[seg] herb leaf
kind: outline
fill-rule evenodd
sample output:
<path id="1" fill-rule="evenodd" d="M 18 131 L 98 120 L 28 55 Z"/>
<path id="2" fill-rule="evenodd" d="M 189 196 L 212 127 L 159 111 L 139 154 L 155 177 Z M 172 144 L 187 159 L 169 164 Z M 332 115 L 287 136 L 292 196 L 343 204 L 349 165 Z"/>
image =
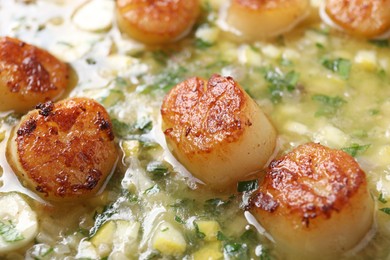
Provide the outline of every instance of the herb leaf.
<path id="1" fill-rule="evenodd" d="M 349 147 L 347 147 L 340 149 L 354 157 L 360 153 L 361 153 L 367 150 L 370 146 L 370 144 L 365 145 L 353 144 Z"/>
<path id="2" fill-rule="evenodd" d="M 196 236 L 201 239 L 203 239 L 207 236 L 202 232 L 200 230 L 198 224 L 194 221 L 193 224 L 195 228 Z"/>
<path id="3" fill-rule="evenodd" d="M 174 219 L 175 219 L 175 221 L 181 224 L 185 224 L 186 223 L 183 219 L 176 215 Z"/>
<path id="4" fill-rule="evenodd" d="M 255 180 L 251 180 L 247 181 L 238 182 L 237 187 L 237 191 L 240 192 L 247 192 L 252 191 L 258 189 L 259 186 L 258 181 L 256 178 Z"/>
<path id="5" fill-rule="evenodd" d="M 341 58 L 330 60 L 332 59 L 325 59 L 322 61 L 322 65 L 326 68 L 338 74 L 341 78 L 346 79 L 350 78 L 349 77 L 350 72 L 352 64 L 349 60 Z"/>
<path id="6" fill-rule="evenodd" d="M 380 208 L 382 209 L 378 209 L 381 211 L 389 215 L 390 215 L 390 208 Z"/>
<path id="7" fill-rule="evenodd" d="M 368 41 L 370 42 L 370 43 L 375 45 L 381 48 L 388 48 L 390 47 L 390 43 L 388 39 L 373 39 Z"/>
<path id="8" fill-rule="evenodd" d="M 331 97 L 326 95 L 318 94 L 319 95 L 314 95 L 312 96 L 312 100 L 317 101 L 321 106 L 317 112 L 316 111 L 315 116 L 330 116 L 334 115 L 341 106 L 347 102 L 342 98 L 338 96 Z"/>
<path id="9" fill-rule="evenodd" d="M 146 171 L 152 174 L 153 174 L 153 176 L 158 178 L 161 177 L 165 176 L 169 174 L 169 169 L 166 163 L 158 161 L 153 161 L 149 163 L 146 168 Z"/>
<path id="10" fill-rule="evenodd" d="M 209 42 L 205 41 L 200 38 L 196 38 L 194 44 L 194 46 L 198 49 L 203 50 L 208 48 L 212 46 L 213 46 L 213 44 Z"/>
<path id="11" fill-rule="evenodd" d="M 387 201 L 383 194 L 384 193 L 380 193 L 379 198 L 378 196 L 378 201 L 379 201 L 384 204 L 388 202 Z"/>
<path id="12" fill-rule="evenodd" d="M 19 241 L 24 239 L 24 236 L 16 229 L 14 224 L 10 221 L 6 222 L 0 221 L 0 235 L 3 239 L 4 241 L 9 242 L 14 242 Z"/>
<path id="13" fill-rule="evenodd" d="M 295 72 L 296 71 L 291 71 L 286 74 L 284 74 L 280 71 L 276 69 L 270 69 L 266 71 L 265 75 L 265 79 L 269 84 L 268 88 L 271 95 L 271 100 L 275 103 L 280 102 L 285 91 L 291 92 L 295 89 L 297 84 L 299 80 L 299 73 Z"/>

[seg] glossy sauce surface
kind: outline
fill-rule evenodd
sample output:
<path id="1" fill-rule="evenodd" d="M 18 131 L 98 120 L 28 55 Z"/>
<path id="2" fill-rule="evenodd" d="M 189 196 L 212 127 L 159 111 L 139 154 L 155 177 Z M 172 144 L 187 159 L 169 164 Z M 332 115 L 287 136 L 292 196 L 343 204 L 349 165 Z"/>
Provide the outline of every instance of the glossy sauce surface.
<path id="1" fill-rule="evenodd" d="M 254 226 L 250 225 L 244 214 L 246 195 L 235 190 L 227 194 L 213 192 L 189 175 L 167 150 L 161 127 L 160 109 L 164 95 L 175 85 L 188 78 L 196 76 L 208 78 L 215 73 L 233 77 L 261 107 L 278 131 L 278 146 L 274 156 L 281 156 L 301 144 L 309 142 L 318 142 L 326 146 L 347 151 L 353 155 L 366 175 L 368 189 L 376 204 L 374 215 L 376 225 L 372 237 L 340 259 L 387 259 L 390 253 L 390 215 L 386 214 L 390 198 L 390 98 L 390 53 L 389 40 L 371 41 L 354 37 L 325 25 L 318 15 L 318 1 L 313 1 L 310 15 L 299 26 L 279 37 L 250 43 L 236 43 L 218 27 L 220 1 L 202 1 L 201 16 L 192 32 L 178 42 L 161 46 L 148 47 L 122 34 L 116 24 L 114 5 L 107 23 L 94 22 L 98 30 L 89 31 L 73 20 L 81 6 L 85 8 L 89 1 L 16 1 L 0 0 L 0 36 L 14 37 L 44 49 L 71 66 L 77 75 L 77 84 L 67 95 L 71 97 L 93 97 L 106 108 L 112 120 L 116 141 L 123 153 L 122 158 L 105 189 L 95 197 L 81 202 L 61 204 L 45 202 L 23 187 L 6 161 L 5 149 L 12 127 L 18 124 L 21 115 L 8 111 L 0 112 L 0 192 L 18 191 L 30 197 L 29 202 L 39 218 L 39 230 L 35 241 L 22 249 L 2 256 L 8 259 L 23 259 L 25 255 L 41 259 L 86 258 L 120 257 L 128 241 L 116 240 L 108 245 L 109 250 L 97 249 L 99 233 L 106 223 L 115 223 L 106 227 L 119 227 L 124 219 L 135 237 L 124 256 L 146 259 L 163 257 L 154 242 L 160 228 L 167 223 L 185 237 L 186 250 L 175 258 L 201 256 L 202 250 L 218 251 L 220 257 L 242 259 L 260 256 L 280 259 L 281 252 L 268 236 L 258 232 Z M 221 234 L 212 241 L 205 240 L 197 224 L 205 220 L 218 222 Z M 258 172 L 256 178 L 264 173 Z"/>

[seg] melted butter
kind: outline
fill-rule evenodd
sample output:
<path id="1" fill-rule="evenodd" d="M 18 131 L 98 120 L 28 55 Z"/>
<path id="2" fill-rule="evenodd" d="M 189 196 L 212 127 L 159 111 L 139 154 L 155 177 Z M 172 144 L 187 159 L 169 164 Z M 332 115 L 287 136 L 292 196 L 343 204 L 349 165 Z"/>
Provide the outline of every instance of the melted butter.
<path id="1" fill-rule="evenodd" d="M 69 63 L 74 70 L 72 84 L 65 96 L 86 96 L 94 98 L 103 103 L 115 119 L 128 123 L 135 123 L 145 118 L 153 121 L 153 130 L 146 137 L 162 146 L 162 152 L 155 152 L 150 160 L 165 160 L 171 164 L 182 179 L 175 177 L 168 181 L 173 188 L 161 194 L 146 196 L 144 192 L 154 183 L 146 174 L 144 167 L 146 152 L 133 160 L 131 165 L 120 165 L 126 173 L 113 172 L 113 179 L 117 178 L 134 183 L 139 180 L 140 191 L 136 193 L 143 201 L 142 209 L 129 205 L 123 206 L 118 217 L 143 221 L 145 235 L 140 242 L 143 251 L 139 253 L 148 256 L 148 240 L 162 218 L 173 218 L 170 206 L 183 197 L 175 197 L 178 192 L 202 206 L 205 200 L 220 196 L 201 187 L 185 168 L 169 153 L 160 125 L 159 108 L 165 91 L 150 91 L 151 95 L 144 95 L 153 84 L 158 86 L 160 77 L 164 79 L 171 76 L 180 79 L 196 75 L 207 77 L 214 72 L 234 76 L 245 87 L 264 108 L 279 131 L 279 144 L 277 153 L 281 154 L 299 144 L 313 140 L 319 140 L 330 146 L 342 148 L 353 143 L 371 144 L 368 150 L 356 158 L 366 172 L 370 188 L 375 199 L 380 192 L 390 199 L 390 176 L 389 172 L 390 150 L 390 106 L 387 98 L 390 94 L 388 76 L 390 72 L 390 50 L 377 48 L 369 43 L 351 38 L 338 32 L 317 32 L 327 28 L 320 23 L 316 14 L 294 31 L 285 35 L 283 45 L 276 40 L 259 42 L 252 45 L 232 43 L 225 39 L 216 42 L 210 49 L 199 50 L 186 40 L 165 49 L 173 48 L 173 54 L 167 52 L 171 59 L 164 65 L 158 64 L 154 56 L 160 53 L 154 49 L 150 49 L 122 35 L 114 23 L 111 28 L 101 32 L 84 31 L 71 22 L 76 10 L 88 1 L 69 0 L 59 1 L 39 1 L 28 5 L 14 1 L 0 0 L 0 36 L 13 36 L 46 49 Z M 37 208 L 42 224 L 38 238 L 39 244 L 28 250 L 33 251 L 50 244 L 57 250 L 62 242 L 69 255 L 76 255 L 78 242 L 84 237 L 77 233 L 78 228 L 90 229 L 93 224 L 93 213 L 102 211 L 103 206 L 118 199 L 118 184 L 110 181 L 106 190 L 97 197 L 85 202 L 59 206 L 44 204 L 36 194 L 24 188 L 14 174 L 6 159 L 5 153 L 7 140 L 16 121 L 11 124 L 2 123 L 0 131 L 6 131 L 5 139 L 0 142 L 0 165 L 2 170 L 0 192 L 19 191 L 38 201 Z M 262 66 L 279 67 L 286 71 L 299 71 L 302 95 L 288 97 L 280 104 L 270 103 L 267 88 L 267 83 L 258 69 Z M 353 63 L 350 80 L 346 81 L 324 68 L 319 60 L 324 57 L 335 58 L 340 57 L 354 61 L 359 50 L 374 51 L 377 58 L 373 67 Z M 377 211 L 378 232 L 362 251 L 354 252 L 349 258 L 363 259 L 367 257 L 386 258 L 389 252 L 388 245 L 390 235 L 387 225 L 389 216 Z M 340 96 L 348 100 L 341 111 L 330 117 L 315 116 L 319 104 L 310 99 L 313 94 Z M 218 219 L 222 222 L 229 218 L 225 227 L 228 234 L 237 235 L 249 222 L 262 232 L 253 219 L 246 214 L 247 222 L 235 221 L 244 217 L 237 204 L 234 213 L 229 211 Z M 126 85 L 118 87 L 115 83 L 118 77 L 126 78 Z M 198 212 L 192 211 L 186 229 L 198 216 Z M 188 71 L 181 75 L 176 69 L 182 64 Z M 279 65 L 282 59 L 289 60 L 293 65 Z M 380 69 L 387 73 L 384 79 L 378 76 Z M 382 208 L 388 205 L 377 202 L 377 207 Z M 133 175 L 138 172 L 142 173 L 137 179 Z M 1 113 L 0 118 L 5 118 L 7 113 Z M 272 243 L 263 242 L 272 249 Z M 327 48 L 322 50 L 316 44 Z M 228 64 L 214 65 L 218 62 Z"/>

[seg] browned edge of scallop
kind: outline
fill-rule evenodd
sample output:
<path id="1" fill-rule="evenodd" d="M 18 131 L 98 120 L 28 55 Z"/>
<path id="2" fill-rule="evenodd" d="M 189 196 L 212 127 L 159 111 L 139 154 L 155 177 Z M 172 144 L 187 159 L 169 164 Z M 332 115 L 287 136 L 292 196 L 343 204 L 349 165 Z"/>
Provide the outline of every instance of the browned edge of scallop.
<path id="1" fill-rule="evenodd" d="M 0 99 L 0 110 L 9 110 L 13 109 L 17 112 L 24 112 L 32 108 L 39 103 L 51 100 L 57 100 L 66 90 L 69 86 L 69 80 L 71 72 L 69 67 L 66 63 L 62 62 L 46 51 L 42 49 L 14 38 L 6 37 L 0 37 L 0 92 L 5 100 Z"/>
<path id="2" fill-rule="evenodd" d="M 118 25 L 121 30 L 135 39 L 148 44 L 157 44 L 173 42 L 181 38 L 191 29 L 198 17 L 200 12 L 200 5 L 199 0 L 180 0 L 176 1 L 172 0 L 162 1 L 125 0 L 118 0 L 116 4 Z"/>
<path id="3" fill-rule="evenodd" d="M 188 155 L 202 153 L 208 153 L 217 148 L 220 143 L 236 141 L 244 131 L 244 125 L 251 125 L 251 120 L 241 114 L 242 108 L 246 102 L 247 97 L 244 92 L 231 77 L 224 77 L 215 74 L 208 81 L 197 77 L 190 78 L 174 87 L 165 98 L 161 109 L 161 113 L 166 125 L 164 132 L 165 136 L 182 147 L 184 152 Z"/>
<path id="4" fill-rule="evenodd" d="M 258 191 L 251 201 L 249 208 L 255 208 L 280 215 L 298 214 L 304 226 L 309 227 L 311 220 L 321 217 L 326 219 L 331 217 L 334 212 L 340 212 L 350 199 L 358 190 L 362 186 L 366 187 L 367 184 L 365 174 L 355 160 L 348 154 L 340 150 L 331 149 L 316 143 L 309 143 L 300 146 L 295 149 L 281 158 L 271 162 L 266 171 L 265 178 Z M 325 196 L 315 190 L 319 188 L 322 192 L 326 190 L 329 196 Z"/>
<path id="5" fill-rule="evenodd" d="M 358 36 L 370 38 L 381 35 L 390 30 L 390 0 L 384 0 L 373 1 L 363 0 L 352 0 L 348 1 L 344 0 L 326 0 L 325 5 L 325 10 L 327 14 L 335 23 L 356 36 Z"/>
<path id="6" fill-rule="evenodd" d="M 24 184 L 46 199 L 54 201 L 64 201 L 90 197 L 98 191 L 112 171 L 118 156 L 111 122 L 108 114 L 102 105 L 93 100 L 85 98 L 70 98 L 57 103 L 48 102 L 38 105 L 36 110 L 32 111 L 22 118 L 21 124 L 14 130 L 14 134 L 9 142 L 7 152 L 7 158 L 15 172 Z"/>

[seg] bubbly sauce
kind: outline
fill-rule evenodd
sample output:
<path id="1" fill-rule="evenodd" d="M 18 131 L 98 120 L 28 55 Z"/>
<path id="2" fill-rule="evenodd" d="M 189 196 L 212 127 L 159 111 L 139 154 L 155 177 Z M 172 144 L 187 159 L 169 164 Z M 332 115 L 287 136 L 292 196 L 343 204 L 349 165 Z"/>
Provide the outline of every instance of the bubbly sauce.
<path id="1" fill-rule="evenodd" d="M 224 36 L 217 25 L 219 0 L 202 1 L 202 16 L 191 34 L 175 44 L 147 47 L 121 34 L 116 24 L 113 1 L 105 1 L 104 16 L 96 9 L 94 14 L 80 19 L 74 19 L 90 1 L 66 0 L 0 0 L 0 36 L 14 37 L 47 50 L 60 59 L 70 64 L 77 76 L 77 81 L 67 96 L 93 97 L 106 108 L 112 118 L 117 142 L 122 152 L 122 158 L 104 190 L 94 198 L 77 203 L 47 203 L 24 187 L 15 176 L 5 158 L 5 149 L 11 128 L 17 124 L 21 116 L 10 111 L 0 113 L 0 192 L 16 191 L 28 196 L 28 201 L 39 217 L 39 233 L 33 242 L 21 250 L 1 255 L 1 259 L 117 259 L 121 257 L 145 259 L 176 258 L 196 259 L 202 250 L 212 252 L 213 243 L 217 243 L 217 258 L 236 259 L 280 259 L 285 257 L 269 235 L 244 210 L 249 193 L 232 192 L 228 195 L 217 194 L 207 189 L 179 164 L 167 150 L 161 128 L 160 107 L 165 93 L 178 83 L 192 76 L 208 78 L 215 73 L 233 77 L 265 111 L 278 131 L 278 149 L 275 155 L 283 154 L 300 144 L 312 141 L 334 148 L 345 150 L 354 156 L 367 176 L 369 189 L 375 203 L 375 226 L 359 246 L 339 258 L 348 259 L 388 259 L 390 252 L 390 211 L 390 135 L 390 40 L 370 41 L 351 37 L 324 24 L 319 17 L 315 1 L 311 14 L 298 28 L 275 39 L 250 43 L 241 43 Z M 182 253 L 167 256 L 155 249 L 155 234 L 162 230 L 167 223 L 184 236 L 186 247 Z M 219 225 L 219 233 L 215 242 L 206 241 L 197 224 L 203 221 L 216 221 Z M 118 236 L 103 247 L 99 240 L 104 230 L 126 233 L 125 238 Z M 81 21 L 95 25 L 92 29 Z"/>

